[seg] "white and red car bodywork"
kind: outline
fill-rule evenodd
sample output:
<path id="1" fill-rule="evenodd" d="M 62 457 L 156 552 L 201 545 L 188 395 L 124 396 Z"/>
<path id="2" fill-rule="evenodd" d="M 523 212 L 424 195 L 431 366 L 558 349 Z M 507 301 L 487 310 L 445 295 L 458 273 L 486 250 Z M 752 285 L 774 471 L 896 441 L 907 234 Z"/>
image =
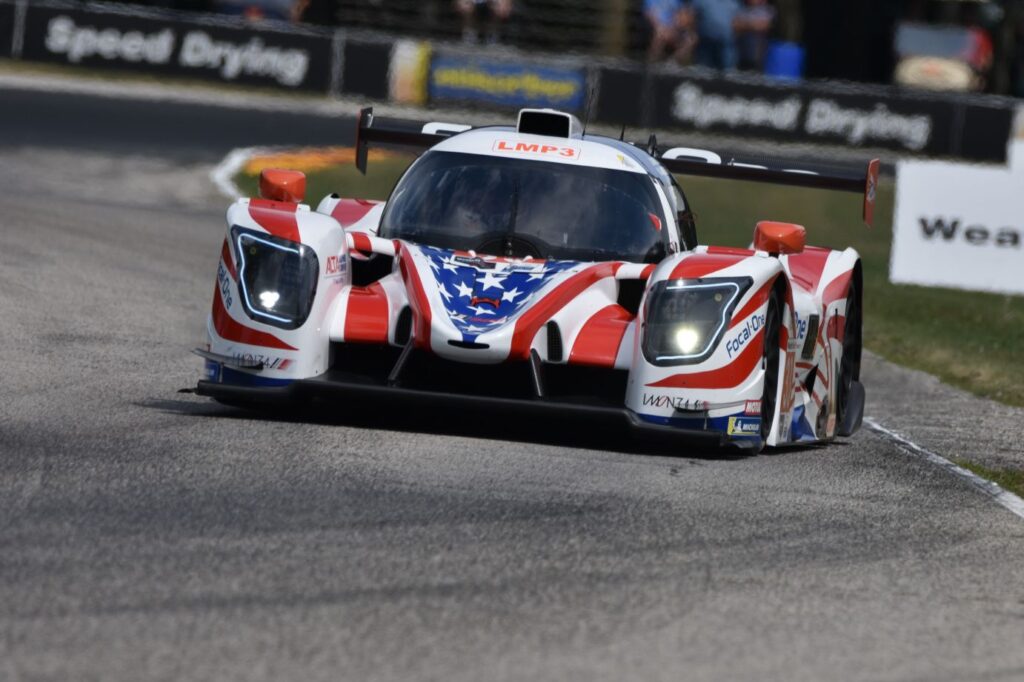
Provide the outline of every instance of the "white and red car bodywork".
<path id="1" fill-rule="evenodd" d="M 672 211 L 666 210 L 670 254 L 658 263 L 550 261 L 496 257 L 377 237 L 384 203 L 326 197 L 315 210 L 295 203 L 243 198 L 230 207 L 208 331 L 205 375 L 198 392 L 228 401 L 290 400 L 322 390 L 356 399 L 419 400 L 440 404 L 463 397 L 402 384 L 401 372 L 410 352 L 443 368 L 476 366 L 484 384 L 498 366 L 520 368 L 532 377 L 533 394 L 517 400 L 495 396 L 495 407 L 574 411 L 585 416 L 619 415 L 639 433 L 680 433 L 708 446 L 733 444 L 748 449 L 834 439 L 842 429 L 837 420 L 846 313 L 850 291 L 859 291 L 859 254 L 811 247 L 789 255 L 703 245 L 687 249 Z M 656 366 L 641 350 L 647 292 L 660 281 L 699 281 L 738 277 L 753 280 L 731 310 L 716 348 L 699 364 Z M 230 230 L 239 227 L 312 248 L 321 271 L 308 317 L 298 328 L 284 329 L 258 321 L 242 306 L 239 272 L 245 264 Z M 638 149 L 631 153 L 598 137 L 547 138 L 507 128 L 486 128 L 435 138 L 433 132 L 421 133 L 426 139 L 381 139 L 484 154 L 535 155 L 538 163 L 604 164 L 647 174 L 657 161 Z M 595 405 L 546 394 L 544 376 L 562 367 L 622 378 L 619 404 Z M 767 439 L 761 437 L 761 404 L 765 383 L 764 324 L 772 293 L 782 302 L 776 401 Z M 388 348 L 396 365 L 379 381 L 355 380 L 334 371 L 346 349 Z M 355 282 L 352 274 L 372 257 L 386 265 L 372 281 Z M 623 287 L 633 287 L 640 297 L 638 306 L 623 302 Z M 486 404 L 487 389 L 465 396 L 467 401 Z M 877 165 L 863 179 L 872 195 Z M 373 124 L 360 121 L 363 146 Z M 743 174 L 779 172 L 744 166 Z"/>

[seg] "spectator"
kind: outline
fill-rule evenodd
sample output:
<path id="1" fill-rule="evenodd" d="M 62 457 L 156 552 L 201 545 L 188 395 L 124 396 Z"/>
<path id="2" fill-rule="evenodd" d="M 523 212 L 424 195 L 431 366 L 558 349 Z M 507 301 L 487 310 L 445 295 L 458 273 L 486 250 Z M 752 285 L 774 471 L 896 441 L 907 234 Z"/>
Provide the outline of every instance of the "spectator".
<path id="1" fill-rule="evenodd" d="M 992 39 L 982 20 L 980 12 L 977 7 L 969 6 L 963 6 L 961 22 L 970 33 L 972 37 L 972 47 L 962 56 L 982 77 L 986 77 L 990 71 L 993 64 L 994 46 Z"/>
<path id="2" fill-rule="evenodd" d="M 693 30 L 693 15 L 681 0 L 644 0 L 643 13 L 650 25 L 652 33 L 648 54 L 649 62 L 659 61 L 668 53 L 680 63 L 689 63 L 698 40 Z"/>
<path id="3" fill-rule="evenodd" d="M 487 42 L 492 44 L 498 42 L 500 25 L 508 20 L 512 12 L 512 0 L 455 0 L 455 8 L 462 17 L 463 27 L 463 41 L 469 43 L 479 43 L 479 26 L 483 21 L 487 26 Z"/>
<path id="4" fill-rule="evenodd" d="M 215 0 L 212 4 L 214 11 L 225 14 L 239 16 L 248 21 L 257 22 L 265 19 L 280 20 L 288 20 L 292 18 L 295 11 L 296 0 Z"/>
<path id="5" fill-rule="evenodd" d="M 768 37 L 775 18 L 775 9 L 764 0 L 745 0 L 744 6 L 737 14 L 734 21 L 734 30 L 736 34 L 736 42 L 738 50 L 738 65 L 740 69 L 762 71 L 768 42 Z"/>
<path id="6" fill-rule="evenodd" d="M 739 0 L 691 0 L 690 5 L 696 17 L 698 40 L 695 60 L 701 65 L 724 70 L 736 69 L 738 59 L 734 31 L 734 22 L 740 10 Z"/>

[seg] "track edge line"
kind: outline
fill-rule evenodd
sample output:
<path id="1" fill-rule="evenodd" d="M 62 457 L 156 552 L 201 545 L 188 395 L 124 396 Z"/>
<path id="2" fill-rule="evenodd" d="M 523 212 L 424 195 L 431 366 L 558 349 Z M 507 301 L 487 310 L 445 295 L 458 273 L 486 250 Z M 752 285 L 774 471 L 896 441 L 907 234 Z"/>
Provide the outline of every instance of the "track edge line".
<path id="1" fill-rule="evenodd" d="M 233 202 L 243 197 L 233 178 L 252 157 L 265 152 L 265 148 L 257 147 L 244 147 L 232 149 L 210 172 L 209 178 L 221 194 Z"/>
<path id="2" fill-rule="evenodd" d="M 892 442 L 900 449 L 907 453 L 921 458 L 965 480 L 990 497 L 997 503 L 1024 520 L 1024 499 L 1005 489 L 996 483 L 983 478 L 947 458 L 917 444 L 900 434 L 879 424 L 875 419 L 865 417 L 864 423 L 873 431 L 882 435 Z"/>

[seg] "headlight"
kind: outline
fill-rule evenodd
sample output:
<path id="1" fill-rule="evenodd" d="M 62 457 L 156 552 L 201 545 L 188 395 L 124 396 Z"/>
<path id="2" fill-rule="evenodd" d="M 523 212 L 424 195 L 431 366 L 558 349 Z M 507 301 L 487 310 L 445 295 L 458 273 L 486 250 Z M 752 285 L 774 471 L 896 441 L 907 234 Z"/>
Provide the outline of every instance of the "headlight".
<path id="1" fill-rule="evenodd" d="M 642 347 L 646 360 L 656 365 L 690 364 L 705 360 L 715 350 L 725 331 L 737 303 L 752 283 L 751 278 L 713 279 L 663 281 L 654 285 L 647 297 Z"/>
<path id="2" fill-rule="evenodd" d="M 305 322 L 312 306 L 319 277 L 319 264 L 314 250 L 305 245 L 236 226 L 232 228 L 232 238 L 239 261 L 238 276 L 246 313 L 256 321 L 287 329 L 297 328 Z"/>

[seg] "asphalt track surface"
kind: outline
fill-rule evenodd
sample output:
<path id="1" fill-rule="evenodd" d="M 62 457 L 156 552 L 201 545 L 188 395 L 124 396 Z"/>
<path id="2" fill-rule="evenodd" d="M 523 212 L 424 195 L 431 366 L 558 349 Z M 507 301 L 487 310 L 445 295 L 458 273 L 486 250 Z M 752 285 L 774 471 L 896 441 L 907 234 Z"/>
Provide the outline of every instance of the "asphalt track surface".
<path id="1" fill-rule="evenodd" d="M 323 130 L 335 135 L 338 120 L 314 121 L 297 130 L 286 116 L 0 90 L 0 680 L 658 680 L 1024 680 L 1024 522 L 961 480 L 906 454 L 870 430 L 832 446 L 734 460 L 639 448 L 597 426 L 582 433 L 556 424 L 465 421 L 461 415 L 380 414 L 345 405 L 317 423 L 255 416 L 179 392 L 197 381 L 200 361 L 187 352 L 201 341 L 222 234 L 224 204 L 205 180 L 210 165 L 234 145 L 304 142 Z M 952 456 L 958 448 L 999 457 L 1019 457 L 1020 413 L 971 398 L 873 358 L 868 361 L 869 412 L 899 426 Z M 953 426 L 930 424 L 923 400 L 941 399 Z"/>

